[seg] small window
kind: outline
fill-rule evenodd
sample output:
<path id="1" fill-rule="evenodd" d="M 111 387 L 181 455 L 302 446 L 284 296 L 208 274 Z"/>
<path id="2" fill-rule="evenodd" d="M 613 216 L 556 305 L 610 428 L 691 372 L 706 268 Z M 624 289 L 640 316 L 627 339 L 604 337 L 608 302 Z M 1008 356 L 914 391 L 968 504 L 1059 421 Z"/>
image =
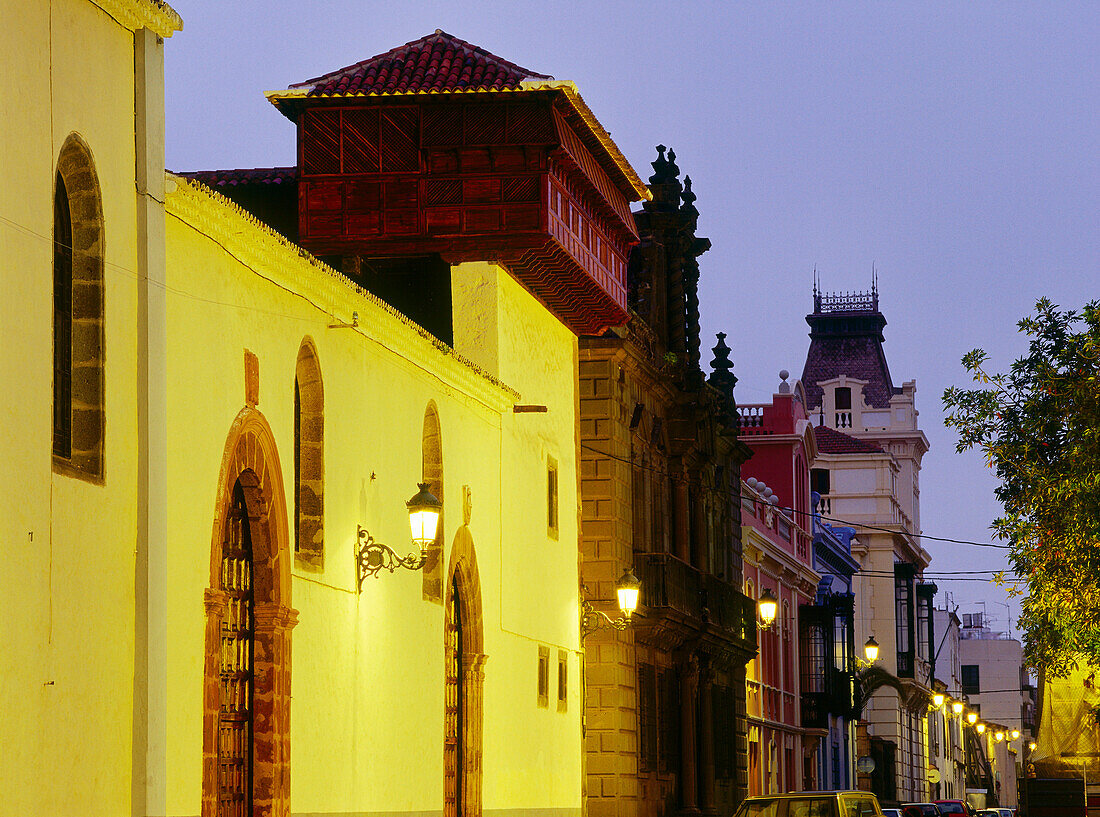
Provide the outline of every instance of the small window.
<path id="1" fill-rule="evenodd" d="M 559 501 L 558 490 L 558 463 L 552 458 L 548 458 L 547 475 L 547 513 L 548 535 L 554 539 L 558 538 L 559 529 L 558 522 L 558 505 Z"/>
<path id="2" fill-rule="evenodd" d="M 548 707 L 549 697 L 549 648 L 541 645 L 538 648 L 538 706 L 544 708 Z"/>
<path id="3" fill-rule="evenodd" d="M 811 491 L 815 492 L 822 496 L 827 496 L 830 492 L 830 470 L 821 468 L 814 468 L 810 470 L 811 486 Z"/>
<path id="4" fill-rule="evenodd" d="M 558 711 L 563 711 L 567 708 L 568 694 L 568 653 L 562 650 L 558 650 L 558 682 L 557 701 Z"/>
<path id="5" fill-rule="evenodd" d="M 851 410 L 851 389 L 848 387 L 837 387 L 835 390 L 835 408 L 838 410 Z"/>
<path id="6" fill-rule="evenodd" d="M 980 694 L 980 665 L 961 665 L 961 671 L 962 693 L 968 695 L 976 695 Z"/>

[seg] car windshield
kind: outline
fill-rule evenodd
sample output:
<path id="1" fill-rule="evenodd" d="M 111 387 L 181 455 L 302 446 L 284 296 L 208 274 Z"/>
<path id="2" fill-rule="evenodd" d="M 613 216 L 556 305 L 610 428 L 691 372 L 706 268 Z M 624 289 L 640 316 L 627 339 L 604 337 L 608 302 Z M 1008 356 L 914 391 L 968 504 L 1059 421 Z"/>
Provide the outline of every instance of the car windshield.
<path id="1" fill-rule="evenodd" d="M 959 803 L 951 802 L 942 802 L 937 804 L 941 813 L 952 814 L 959 813 L 963 813 L 964 809 Z"/>

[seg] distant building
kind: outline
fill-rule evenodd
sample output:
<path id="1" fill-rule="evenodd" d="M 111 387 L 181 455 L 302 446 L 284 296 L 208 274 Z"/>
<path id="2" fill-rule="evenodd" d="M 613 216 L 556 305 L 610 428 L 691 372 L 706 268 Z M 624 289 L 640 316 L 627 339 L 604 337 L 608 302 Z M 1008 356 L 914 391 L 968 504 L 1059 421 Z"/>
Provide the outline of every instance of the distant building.
<path id="1" fill-rule="evenodd" d="M 1035 717 L 1034 687 L 1024 665 L 1022 644 L 1005 632 L 993 630 L 983 612 L 961 613 L 959 652 L 961 690 L 983 719 L 1029 734 Z"/>
<path id="2" fill-rule="evenodd" d="M 822 730 L 826 725 L 824 693 L 829 679 L 828 644 L 832 629 L 819 622 L 815 602 L 821 577 L 813 568 L 813 538 L 808 469 L 816 454 L 815 438 L 806 413 L 801 383 L 788 384 L 783 370 L 779 388 L 770 403 L 738 406 L 742 438 L 754 452 L 741 471 L 747 476 L 742 488 L 742 537 L 745 556 L 745 593 L 754 599 L 768 593 L 777 606 L 775 621 L 760 631 L 760 652 L 748 670 L 747 703 L 749 719 L 749 793 L 754 794 L 820 789 L 820 761 Z"/>
<path id="3" fill-rule="evenodd" d="M 965 712 L 955 713 L 952 704 L 964 700 L 961 688 L 959 653 L 960 633 L 960 619 L 951 609 L 933 609 L 935 640 L 935 650 L 933 654 L 935 675 L 934 692 L 944 695 L 944 704 L 929 711 L 928 719 L 929 749 L 929 765 L 935 768 L 939 780 L 931 785 L 931 799 L 964 799 L 966 785 L 965 724 Z"/>
<path id="4" fill-rule="evenodd" d="M 858 781 L 873 790 L 884 804 L 928 799 L 926 713 L 932 694 L 932 600 L 936 587 L 920 578 L 931 558 L 919 543 L 919 470 L 928 443 L 917 422 L 914 380 L 894 387 L 883 350 L 885 319 L 878 307 L 878 289 L 852 295 L 824 295 L 814 288 L 814 311 L 807 316 L 811 340 L 802 377 L 810 417 L 816 418 L 815 433 L 818 450 L 812 473 L 812 489 L 821 496 L 822 515 L 857 528 L 859 540 L 852 554 L 861 562 L 854 589 L 857 600 L 856 643 L 861 645 L 873 634 L 881 648 L 876 666 L 862 673 L 856 701 L 860 712 L 859 755 L 872 758 L 875 769 Z"/>
<path id="5" fill-rule="evenodd" d="M 821 575 L 813 607 L 801 611 L 803 632 L 810 626 L 810 616 L 815 615 L 813 626 L 821 627 L 822 635 L 812 640 L 823 644 L 825 671 L 815 690 L 802 687 L 803 723 L 808 721 L 806 709 L 810 700 L 814 701 L 815 725 L 820 727 L 823 721 L 827 732 L 819 759 L 819 772 L 822 789 L 845 790 L 856 788 L 856 755 L 854 689 L 857 650 L 862 646 L 855 642 L 854 611 L 859 602 L 853 591 L 854 577 L 860 566 L 852 555 L 853 547 L 858 545 L 854 528 L 830 525 L 822 520 L 819 510 L 821 497 L 815 492 L 810 495 L 813 506 L 813 567 Z"/>
<path id="6" fill-rule="evenodd" d="M 1014 807 L 1017 803 L 1016 773 L 1028 743 L 1034 738 L 1035 706 L 1035 690 L 1024 665 L 1022 644 L 1005 632 L 993 630 L 983 612 L 961 613 L 959 652 L 961 691 L 987 728 L 985 732 L 975 736 L 977 746 L 972 749 L 976 762 L 970 769 L 973 788 L 986 788 L 988 800 L 1002 806 Z"/>

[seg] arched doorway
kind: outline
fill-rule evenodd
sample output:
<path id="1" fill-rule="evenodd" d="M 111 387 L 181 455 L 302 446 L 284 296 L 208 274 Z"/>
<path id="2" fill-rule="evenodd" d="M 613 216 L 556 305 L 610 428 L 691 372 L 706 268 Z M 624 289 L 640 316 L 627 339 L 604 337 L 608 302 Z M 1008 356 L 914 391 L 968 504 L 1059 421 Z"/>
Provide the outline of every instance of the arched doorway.
<path id="1" fill-rule="evenodd" d="M 290 790 L 289 706 L 290 702 L 290 634 L 298 615 L 290 606 L 290 554 L 285 495 L 274 439 L 264 417 L 253 408 L 245 408 L 234 422 L 225 447 L 211 549 L 210 583 L 205 592 L 206 623 L 204 679 L 202 817 L 288 817 Z"/>
<path id="2" fill-rule="evenodd" d="M 445 787 L 444 817 L 481 817 L 482 743 L 484 665 L 481 594 L 473 543 L 468 527 L 459 528 L 451 554 L 445 602 L 445 718 L 444 753 Z"/>

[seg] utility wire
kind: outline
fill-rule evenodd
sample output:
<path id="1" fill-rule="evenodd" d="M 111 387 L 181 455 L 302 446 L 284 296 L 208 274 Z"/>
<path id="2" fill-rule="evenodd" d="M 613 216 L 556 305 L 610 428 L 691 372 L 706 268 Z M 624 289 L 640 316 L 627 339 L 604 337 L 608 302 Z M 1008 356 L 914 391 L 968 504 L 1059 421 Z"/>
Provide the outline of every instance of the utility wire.
<path id="1" fill-rule="evenodd" d="M 581 442 L 581 447 L 593 452 L 625 464 L 665 477 L 673 476 L 672 472 L 635 462 L 627 458 L 618 456 Z M 944 542 L 1005 550 L 1009 550 L 1010 546 L 991 543 L 985 543 L 949 537 L 939 537 L 921 533 L 922 534 L 910 534 L 914 537 Z M 819 514 L 818 518 L 839 524 L 843 526 L 890 533 L 899 533 L 891 528 L 867 524 Z M 814 513 L 787 508 L 786 512 L 807 517 L 813 518 Z M 757 495 L 736 493 L 742 500 L 757 500 L 761 498 Z M 705 491 L 718 495 L 723 495 L 726 493 L 707 486 L 699 486 Z"/>

